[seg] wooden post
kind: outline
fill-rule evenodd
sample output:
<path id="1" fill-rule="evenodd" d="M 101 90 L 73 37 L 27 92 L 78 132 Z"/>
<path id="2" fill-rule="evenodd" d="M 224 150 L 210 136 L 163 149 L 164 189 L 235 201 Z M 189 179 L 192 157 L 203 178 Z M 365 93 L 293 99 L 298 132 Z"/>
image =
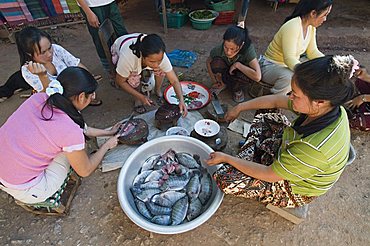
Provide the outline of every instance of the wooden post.
<path id="1" fill-rule="evenodd" d="M 162 4 L 162 13 L 163 21 L 164 29 L 164 33 L 167 34 L 168 32 L 167 26 L 167 22 L 166 7 L 165 0 L 161 0 Z"/>

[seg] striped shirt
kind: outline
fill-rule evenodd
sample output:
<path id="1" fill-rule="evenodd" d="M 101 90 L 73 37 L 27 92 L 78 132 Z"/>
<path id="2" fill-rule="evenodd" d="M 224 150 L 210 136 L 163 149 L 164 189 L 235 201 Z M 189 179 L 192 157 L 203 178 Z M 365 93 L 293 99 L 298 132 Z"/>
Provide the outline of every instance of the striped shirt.
<path id="1" fill-rule="evenodd" d="M 341 114 L 333 123 L 323 129 L 304 138 L 300 135 L 291 127 L 287 127 L 284 131 L 282 142 L 278 155 L 272 166 L 273 171 L 281 177 L 290 182 L 293 193 L 308 196 L 318 196 L 327 192 L 339 178 L 345 167 L 349 156 L 350 140 L 350 130 L 346 112 L 344 108 L 340 107 Z"/>

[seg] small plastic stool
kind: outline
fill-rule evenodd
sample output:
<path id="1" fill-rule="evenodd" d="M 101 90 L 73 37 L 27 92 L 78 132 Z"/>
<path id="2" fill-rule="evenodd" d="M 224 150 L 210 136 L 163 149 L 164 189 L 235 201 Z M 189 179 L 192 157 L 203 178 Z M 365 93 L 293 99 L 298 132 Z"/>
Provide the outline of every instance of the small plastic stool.
<path id="1" fill-rule="evenodd" d="M 71 169 L 66 178 L 60 189 L 56 192 L 50 197 L 44 201 L 39 203 L 31 204 L 24 203 L 15 199 L 15 203 L 27 211 L 35 214 L 42 215 L 46 215 L 63 216 L 68 214 L 71 203 L 74 197 L 78 187 L 81 182 L 81 178 Z"/>

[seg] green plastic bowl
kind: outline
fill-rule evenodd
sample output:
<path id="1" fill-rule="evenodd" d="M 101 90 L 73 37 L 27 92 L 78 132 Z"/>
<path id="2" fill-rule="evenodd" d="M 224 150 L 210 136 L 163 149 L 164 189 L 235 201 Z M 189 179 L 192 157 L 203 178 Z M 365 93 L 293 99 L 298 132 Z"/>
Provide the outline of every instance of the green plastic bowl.
<path id="1" fill-rule="evenodd" d="M 194 19 L 190 19 L 191 23 L 193 28 L 199 30 L 205 30 L 209 29 L 212 25 L 212 21 L 214 20 L 206 21 L 208 22 L 195 20 Z"/>

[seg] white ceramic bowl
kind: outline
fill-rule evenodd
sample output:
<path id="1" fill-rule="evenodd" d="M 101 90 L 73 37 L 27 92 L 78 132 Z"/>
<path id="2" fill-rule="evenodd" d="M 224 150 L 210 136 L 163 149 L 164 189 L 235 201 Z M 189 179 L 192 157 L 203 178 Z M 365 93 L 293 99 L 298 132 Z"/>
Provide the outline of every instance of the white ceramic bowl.
<path id="1" fill-rule="evenodd" d="M 189 131 L 186 129 L 182 127 L 176 126 L 174 127 L 169 128 L 166 132 L 166 136 L 177 135 L 190 136 Z"/>
<path id="2" fill-rule="evenodd" d="M 194 126 L 194 129 L 198 135 L 205 137 L 210 137 L 214 136 L 219 133 L 220 129 L 220 126 L 216 121 L 208 119 L 204 119 L 197 121 Z"/>
<path id="3" fill-rule="evenodd" d="M 120 172 L 117 186 L 119 202 L 124 212 L 135 224 L 148 231 L 161 234 L 177 234 L 192 230 L 207 221 L 216 211 L 222 202 L 223 194 L 218 188 L 213 180 L 213 190 L 212 195 L 205 207 L 205 209 L 203 213 L 193 220 L 176 226 L 166 226 L 154 224 L 143 217 L 137 210 L 130 188 L 132 185 L 133 180 L 137 175 L 141 165 L 149 156 L 160 153 L 164 153 L 171 148 L 178 152 L 187 152 L 200 155 L 200 160 L 208 159 L 209 153 L 214 152 L 209 146 L 197 139 L 190 137 L 176 135 L 172 136 L 166 136 L 154 139 L 138 147 L 129 157 L 123 166 Z M 206 167 L 211 174 L 217 170 L 217 166 L 208 167 L 202 160 L 202 165 Z"/>

